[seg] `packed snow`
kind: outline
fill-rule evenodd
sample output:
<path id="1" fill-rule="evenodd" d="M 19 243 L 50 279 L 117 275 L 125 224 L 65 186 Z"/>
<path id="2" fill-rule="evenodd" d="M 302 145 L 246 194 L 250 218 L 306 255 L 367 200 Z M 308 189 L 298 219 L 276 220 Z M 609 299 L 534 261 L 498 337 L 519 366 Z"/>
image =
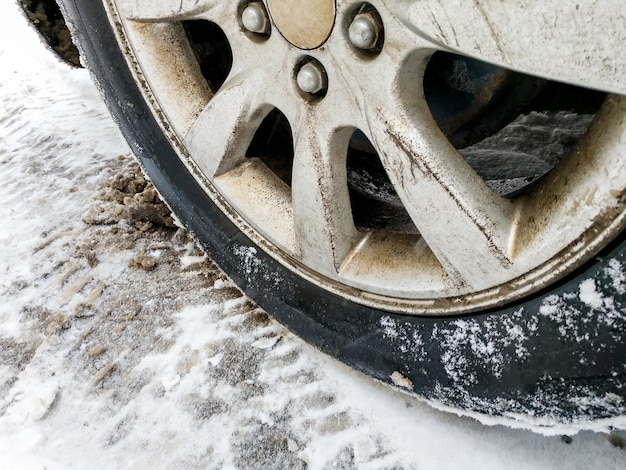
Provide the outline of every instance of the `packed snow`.
<path id="1" fill-rule="evenodd" d="M 47 52 L 11 2 L 1 2 L 0 13 L 0 283 L 0 469 L 167 468 L 224 468 L 503 469 L 619 469 L 626 468 L 625 433 L 619 430 L 579 431 L 573 428 L 543 428 L 545 435 L 510 427 L 516 421 L 491 418 L 486 426 L 475 419 L 440 410 L 361 375 L 310 347 L 273 320 L 235 287 L 165 212 L 150 185 L 140 173 L 85 70 L 72 70 Z M 422 355 L 423 339 L 403 333 L 402 325 L 384 317 L 385 333 L 401 339 L 408 351 Z M 581 285 L 580 298 L 589 304 L 610 307 L 591 282 Z M 474 323 L 461 319 L 448 337 L 451 342 L 471 339 Z M 489 355 L 493 345 L 476 342 L 470 345 L 475 354 Z M 525 354 L 523 336 L 510 331 L 509 340 L 519 342 L 518 354 Z M 451 374 L 462 369 L 461 357 L 450 358 Z M 395 384 L 407 387 L 407 378 L 398 373 Z M 545 305 L 546 313 L 557 308 L 558 299 Z M 615 274 L 614 280 L 624 289 L 624 279 Z"/>

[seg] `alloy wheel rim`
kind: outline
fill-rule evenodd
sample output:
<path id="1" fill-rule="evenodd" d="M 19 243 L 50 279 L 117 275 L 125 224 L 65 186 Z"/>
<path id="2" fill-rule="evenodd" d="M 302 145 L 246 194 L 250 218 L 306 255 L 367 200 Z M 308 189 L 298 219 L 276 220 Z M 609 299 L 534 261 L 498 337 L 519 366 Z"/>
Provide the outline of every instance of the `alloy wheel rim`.
<path id="1" fill-rule="evenodd" d="M 624 101 L 618 94 L 609 97 L 586 135 L 569 155 L 531 193 L 511 201 L 496 195 L 463 159 L 434 122 L 417 77 L 421 78 L 434 51 L 454 49 L 472 56 L 480 55 L 469 40 L 452 44 L 432 20 L 422 22 L 422 1 L 403 9 L 404 2 L 370 2 L 384 25 L 384 45 L 375 51 L 359 49 L 350 39 L 349 28 L 364 4 L 336 1 L 337 15 L 332 32 L 321 47 L 306 51 L 294 46 L 280 34 L 256 34 L 243 28 L 240 17 L 247 4 L 229 5 L 216 1 L 152 2 L 148 0 L 119 0 L 109 12 L 122 23 L 119 40 L 129 45 L 128 59 L 138 77 L 146 78 L 144 92 L 181 156 L 215 201 L 252 240 L 289 268 L 320 286 L 363 304 L 410 314 L 443 315 L 499 305 L 540 289 L 579 266 L 612 239 L 624 226 L 623 194 L 626 187 Z M 359 129 L 376 149 L 389 178 L 421 235 L 380 231 L 358 232 L 354 224 L 346 180 L 346 154 L 352 134 Z M 194 19 L 210 21 L 221 28 L 232 51 L 232 69 L 214 95 L 201 75 L 179 22 Z M 246 151 L 262 121 L 274 109 L 280 109 L 292 127 L 294 144 L 294 160 L 290 188 L 259 160 L 246 158 Z M 600 45 L 591 44 L 599 57 L 595 76 L 575 70 L 565 77 L 567 81 L 622 94 L 626 89 L 625 80 L 610 80 L 624 65 L 622 58 L 602 57 Z M 493 45 L 493 34 L 480 58 L 552 79 L 552 65 L 538 72 L 543 59 L 506 60 L 522 47 L 507 38 L 498 48 Z M 327 79 L 324 94 L 303 90 L 296 80 L 304 65 L 319 63 Z M 512 12 L 503 6 L 488 14 L 478 5 L 467 17 L 504 18 Z M 608 18 L 608 36 L 621 34 L 606 10 L 594 14 Z M 462 16 L 454 16 L 462 27 L 470 28 Z M 552 14 L 562 14 L 563 6 L 552 6 Z M 612 67 L 614 74 L 602 76 Z"/>

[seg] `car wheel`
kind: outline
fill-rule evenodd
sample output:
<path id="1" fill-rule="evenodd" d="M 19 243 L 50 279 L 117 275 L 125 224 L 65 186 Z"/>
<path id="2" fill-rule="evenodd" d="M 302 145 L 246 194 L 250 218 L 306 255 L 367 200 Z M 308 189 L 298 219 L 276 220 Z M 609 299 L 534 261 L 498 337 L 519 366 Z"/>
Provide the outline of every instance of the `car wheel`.
<path id="1" fill-rule="evenodd" d="M 626 412 L 624 221 L 626 177 L 626 59 L 617 47 L 624 33 L 617 5 L 537 5 L 533 2 L 333 1 L 288 2 L 283 0 L 225 2 L 216 0 L 61 0 L 61 5 L 84 58 L 132 149 L 174 213 L 237 284 L 273 316 L 308 341 L 360 371 L 443 405 L 484 414 L 527 416 L 538 424 L 613 417 Z"/>

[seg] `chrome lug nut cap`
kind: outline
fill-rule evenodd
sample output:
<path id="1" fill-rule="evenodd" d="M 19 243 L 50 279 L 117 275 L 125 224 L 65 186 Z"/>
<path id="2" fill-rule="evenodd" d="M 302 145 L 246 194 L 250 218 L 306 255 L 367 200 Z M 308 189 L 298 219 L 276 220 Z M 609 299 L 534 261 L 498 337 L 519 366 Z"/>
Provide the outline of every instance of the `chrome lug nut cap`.
<path id="1" fill-rule="evenodd" d="M 265 9 L 260 2 L 252 2 L 243 10 L 241 20 L 243 25 L 249 32 L 260 34 L 265 34 L 269 32 L 269 20 Z"/>
<path id="2" fill-rule="evenodd" d="M 370 13 L 362 13 L 357 15 L 349 26 L 348 35 L 351 42 L 354 46 L 360 49 L 373 49 L 377 44 L 381 28 L 379 20 Z"/>
<path id="3" fill-rule="evenodd" d="M 298 86 L 301 90 L 307 93 L 314 94 L 323 90 L 326 85 L 326 81 L 323 69 L 318 65 L 312 62 L 309 62 L 301 67 L 296 77 Z"/>

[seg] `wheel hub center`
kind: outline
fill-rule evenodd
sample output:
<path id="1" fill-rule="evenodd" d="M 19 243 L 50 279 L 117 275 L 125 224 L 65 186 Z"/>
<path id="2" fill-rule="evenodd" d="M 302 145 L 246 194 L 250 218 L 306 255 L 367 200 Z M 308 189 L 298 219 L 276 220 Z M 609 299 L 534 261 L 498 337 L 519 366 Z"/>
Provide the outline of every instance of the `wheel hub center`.
<path id="1" fill-rule="evenodd" d="M 335 0 L 268 0 L 269 11 L 273 21 L 283 37 L 295 46 L 304 49 L 313 49 L 322 45 L 330 35 L 334 24 L 336 11 Z"/>

